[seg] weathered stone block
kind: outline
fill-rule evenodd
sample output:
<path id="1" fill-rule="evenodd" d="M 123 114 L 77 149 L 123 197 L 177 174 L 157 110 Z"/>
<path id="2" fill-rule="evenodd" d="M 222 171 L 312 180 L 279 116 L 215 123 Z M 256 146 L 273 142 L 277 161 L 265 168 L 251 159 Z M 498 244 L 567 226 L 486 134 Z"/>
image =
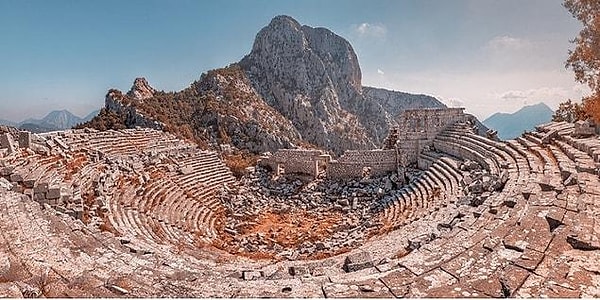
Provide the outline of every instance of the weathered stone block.
<path id="1" fill-rule="evenodd" d="M 25 188 L 20 185 L 16 184 L 13 184 L 11 189 L 13 192 L 20 193 L 24 193 L 26 191 Z M 28 194 L 31 195 L 31 193 Z"/>
<path id="2" fill-rule="evenodd" d="M 23 181 L 23 185 L 27 188 L 34 188 L 36 181 L 35 179 L 24 179 Z"/>
<path id="3" fill-rule="evenodd" d="M 13 282 L 8 282 L 6 283 L 0 283 L 0 298 L 22 298 L 24 297 L 21 291 L 21 290 L 17 284 Z"/>
<path id="4" fill-rule="evenodd" d="M 4 133 L 0 135 L 0 148 L 8 149 L 8 152 L 9 154 L 14 152 L 15 151 L 11 137 L 8 133 Z"/>
<path id="5" fill-rule="evenodd" d="M 243 279 L 246 280 L 256 280 L 262 277 L 262 274 L 258 271 L 244 271 L 243 274 Z"/>
<path id="6" fill-rule="evenodd" d="M 33 200 L 37 202 L 44 203 L 46 203 L 46 198 L 45 193 L 35 193 L 33 197 Z"/>
<path id="7" fill-rule="evenodd" d="M 13 182 L 21 182 L 23 181 L 23 177 L 19 174 L 11 174 L 10 177 L 10 181 Z"/>
<path id="8" fill-rule="evenodd" d="M 34 188 L 34 193 L 44 193 L 48 192 L 48 183 L 37 183 Z"/>
<path id="9" fill-rule="evenodd" d="M 74 218 L 78 219 L 82 219 L 83 215 L 83 207 L 79 206 L 77 206 L 73 208 Z"/>
<path id="10" fill-rule="evenodd" d="M 304 266 L 293 266 L 289 268 L 289 271 L 290 275 L 295 276 L 303 276 L 310 275 L 310 271 L 309 271 L 308 267 Z"/>
<path id="11" fill-rule="evenodd" d="M 63 194 L 62 196 L 61 194 L 61 202 L 64 203 L 73 203 L 73 200 L 72 195 L 67 194 Z"/>
<path id="12" fill-rule="evenodd" d="M 0 176 L 10 176 L 12 173 L 14 169 L 14 167 L 8 166 L 6 167 L 0 168 Z"/>
<path id="13" fill-rule="evenodd" d="M 61 196 L 61 189 L 58 187 L 52 187 L 54 188 L 49 188 L 46 194 L 46 198 L 49 199 L 59 199 Z"/>
<path id="14" fill-rule="evenodd" d="M 368 252 L 362 251 L 347 256 L 345 260 L 344 267 L 345 272 L 353 272 L 372 267 L 374 266 L 371 255 Z"/>
<path id="15" fill-rule="evenodd" d="M 31 145 L 31 132 L 26 131 L 23 131 L 19 132 L 19 137 L 18 139 L 19 147 L 24 148 L 29 148 Z"/>

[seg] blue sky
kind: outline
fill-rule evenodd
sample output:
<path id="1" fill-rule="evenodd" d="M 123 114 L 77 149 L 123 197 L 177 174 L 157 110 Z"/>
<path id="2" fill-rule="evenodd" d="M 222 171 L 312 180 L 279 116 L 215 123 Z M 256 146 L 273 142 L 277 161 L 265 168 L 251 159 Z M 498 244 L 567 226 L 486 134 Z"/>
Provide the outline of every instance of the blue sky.
<path id="1" fill-rule="evenodd" d="M 572 72 L 563 68 L 571 40 L 581 27 L 561 5 L 559 0 L 493 0 L 335 1 L 261 1 L 255 0 L 231 1 L 31 1 L 1 0 L 0 8 L 0 118 L 16 121 L 28 117 L 41 117 L 51 110 L 64 108 L 82 116 L 103 105 L 104 95 L 109 88 L 128 90 L 135 77 L 144 76 L 158 90 L 180 90 L 199 78 L 203 72 L 238 61 L 250 51 L 256 33 L 275 15 L 288 14 L 303 24 L 328 28 L 350 41 L 358 55 L 363 75 L 363 84 L 397 90 L 434 95 L 447 104 L 463 106 L 482 119 L 497 111 L 512 112 L 524 105 L 543 101 L 554 108 L 562 100 L 568 98 L 579 99 L 586 89 L 574 82 Z"/>

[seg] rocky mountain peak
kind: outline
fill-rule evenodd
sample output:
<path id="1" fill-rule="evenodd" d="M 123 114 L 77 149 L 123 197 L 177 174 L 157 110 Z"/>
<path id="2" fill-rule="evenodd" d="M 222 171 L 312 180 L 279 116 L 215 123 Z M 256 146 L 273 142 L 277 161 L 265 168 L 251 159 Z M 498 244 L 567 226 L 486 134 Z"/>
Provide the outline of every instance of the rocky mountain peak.
<path id="1" fill-rule="evenodd" d="M 130 97 L 136 100 L 142 100 L 147 99 L 153 97 L 156 92 L 156 90 L 151 86 L 150 85 L 144 77 L 140 77 L 135 79 L 133 85 L 130 90 L 127 94 Z"/>
<path id="2" fill-rule="evenodd" d="M 281 83 L 289 80 L 294 87 L 306 92 L 319 92 L 313 90 L 316 84 L 330 84 L 336 93 L 341 93 L 342 98 L 361 91 L 361 72 L 357 57 L 350 43 L 326 28 L 315 28 L 305 25 L 300 25 L 294 18 L 287 16 L 277 16 L 257 34 L 251 53 L 242 60 L 242 65 L 255 75 L 267 70 L 273 73 L 270 79 L 276 79 Z"/>
<path id="3" fill-rule="evenodd" d="M 267 102 L 292 122 L 306 139 L 314 144 L 338 150 L 355 148 L 369 148 L 374 146 L 362 126 L 356 122 L 357 117 L 349 111 L 362 98 L 361 73 L 357 57 L 350 44 L 346 40 L 325 28 L 315 28 L 305 25 L 301 26 L 297 21 L 288 16 L 277 16 L 257 34 L 251 53 L 242 59 L 240 65 L 246 72 L 254 87 Z M 340 132 L 353 133 L 341 136 Z M 346 124 L 342 130 L 339 124 Z"/>

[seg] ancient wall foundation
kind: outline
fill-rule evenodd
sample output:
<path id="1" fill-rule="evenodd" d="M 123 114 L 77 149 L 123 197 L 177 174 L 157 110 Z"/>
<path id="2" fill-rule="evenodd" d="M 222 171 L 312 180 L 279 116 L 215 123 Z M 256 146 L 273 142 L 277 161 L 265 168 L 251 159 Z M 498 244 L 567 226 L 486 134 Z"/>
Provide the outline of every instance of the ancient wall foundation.
<path id="1" fill-rule="evenodd" d="M 417 162 L 418 155 L 424 148 L 432 146 L 434 138 L 441 132 L 449 126 L 459 121 L 463 122 L 467 120 L 469 116 L 464 114 L 464 108 L 437 108 L 435 109 L 423 109 L 407 110 L 401 113 L 397 119 L 398 127 L 395 147 L 398 151 L 398 165 L 405 166 Z"/>
<path id="2" fill-rule="evenodd" d="M 326 176 L 333 179 L 350 178 L 359 178 L 367 175 L 378 176 L 397 171 L 397 157 L 395 149 L 389 150 L 351 150 L 347 151 L 337 160 L 332 160 L 330 156 L 322 151 L 318 150 L 290 149 L 280 149 L 272 155 L 261 158 L 260 165 L 269 167 L 277 174 L 285 173 L 288 174 L 302 174 L 314 176 L 316 177 L 321 170 L 326 170 Z"/>
<path id="3" fill-rule="evenodd" d="M 378 176 L 397 171 L 397 158 L 395 149 L 389 150 L 381 150 L 350 150 L 345 152 L 338 160 L 330 162 L 327 167 L 327 176 L 334 179 L 363 177 L 367 175 Z"/>
<path id="4" fill-rule="evenodd" d="M 368 150 L 347 150 L 338 160 L 333 160 L 325 152 L 318 150 L 292 149 L 280 149 L 272 155 L 263 157 L 260 163 L 264 166 L 268 166 L 278 174 L 285 173 L 291 174 L 296 173 L 317 176 L 321 170 L 325 169 L 327 177 L 332 179 L 359 178 L 369 175 L 378 176 L 397 171 L 418 161 L 419 154 L 428 147 L 432 147 L 434 138 L 453 123 L 466 121 L 471 117 L 463 112 L 464 108 L 442 108 L 440 109 L 425 109 L 405 110 L 397 119 L 398 127 L 391 129 L 389 135 L 386 139 L 384 149 Z"/>
<path id="5" fill-rule="evenodd" d="M 320 150 L 292 149 L 280 149 L 271 156 L 263 157 L 261 160 L 261 164 L 269 167 L 279 175 L 282 171 L 289 174 L 297 173 L 311 175 L 316 177 L 321 169 L 331 160 L 331 157 L 324 152 Z"/>

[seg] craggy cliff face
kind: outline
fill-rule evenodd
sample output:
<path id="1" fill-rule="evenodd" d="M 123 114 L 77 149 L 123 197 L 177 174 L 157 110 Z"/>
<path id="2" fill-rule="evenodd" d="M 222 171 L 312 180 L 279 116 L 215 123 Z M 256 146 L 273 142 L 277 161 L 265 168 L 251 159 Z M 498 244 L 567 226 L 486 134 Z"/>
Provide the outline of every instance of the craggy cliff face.
<path id="1" fill-rule="evenodd" d="M 126 94 L 133 99 L 138 100 L 142 100 L 147 99 L 153 97 L 156 92 L 156 90 L 151 86 L 150 85 L 145 78 L 141 77 L 140 78 L 136 78 L 132 87 L 128 93 Z"/>
<path id="2" fill-rule="evenodd" d="M 273 19 L 270 24 L 258 33 L 252 50 L 240 63 L 258 92 L 264 97 L 266 102 L 292 121 L 305 140 L 338 152 L 344 149 L 361 148 L 370 148 L 374 145 L 355 115 L 346 109 L 353 103 L 361 99 L 361 74 L 357 58 L 350 44 L 345 40 L 326 29 L 303 26 L 289 16 L 278 16 Z"/>

